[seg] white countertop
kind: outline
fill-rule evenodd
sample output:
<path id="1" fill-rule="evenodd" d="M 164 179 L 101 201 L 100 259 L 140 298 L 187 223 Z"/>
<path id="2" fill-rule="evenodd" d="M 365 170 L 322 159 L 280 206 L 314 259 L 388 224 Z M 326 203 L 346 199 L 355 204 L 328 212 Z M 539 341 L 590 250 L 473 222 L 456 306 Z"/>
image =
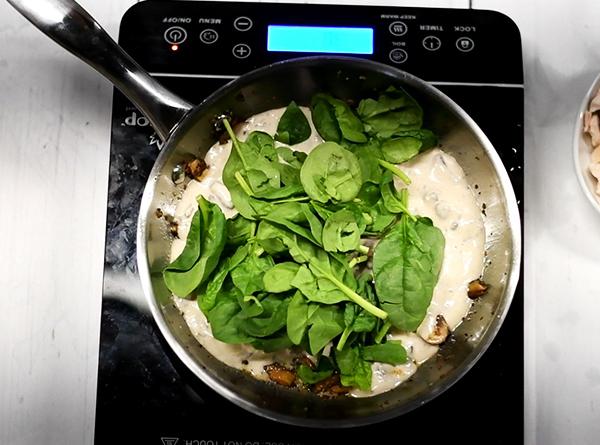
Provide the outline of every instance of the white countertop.
<path id="1" fill-rule="evenodd" d="M 93 438 L 107 190 L 112 86 L 32 27 L 4 2 L 0 2 L 0 271 L 0 444 L 92 444 Z M 600 217 L 586 201 L 574 175 L 571 144 L 575 115 L 582 97 L 600 69 L 600 3 L 596 0 L 561 1 L 473 0 L 473 7 L 503 11 L 519 25 L 522 34 L 526 80 L 525 171 L 525 378 L 526 444 L 598 444 L 600 429 Z M 115 38 L 120 17 L 135 0 L 84 0 L 80 1 Z M 385 1 L 348 1 L 347 3 L 468 7 L 467 0 Z"/>

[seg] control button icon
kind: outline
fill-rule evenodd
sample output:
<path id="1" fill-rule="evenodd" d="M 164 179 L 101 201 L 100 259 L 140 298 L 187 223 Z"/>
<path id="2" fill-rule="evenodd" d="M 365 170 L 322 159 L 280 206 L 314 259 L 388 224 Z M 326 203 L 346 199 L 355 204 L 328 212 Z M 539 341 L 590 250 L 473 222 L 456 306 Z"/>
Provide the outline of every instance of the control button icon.
<path id="1" fill-rule="evenodd" d="M 211 44 L 217 41 L 219 37 L 218 33 L 215 30 L 211 29 L 204 29 L 200 34 L 200 39 L 203 43 L 207 44 Z"/>
<path id="2" fill-rule="evenodd" d="M 438 37 L 434 36 L 427 36 L 423 39 L 422 43 L 424 48 L 430 51 L 434 51 L 438 50 L 441 46 L 441 41 Z"/>
<path id="3" fill-rule="evenodd" d="M 398 48 L 391 50 L 389 54 L 389 59 L 394 63 L 399 64 L 403 63 L 407 60 L 408 56 L 407 52 L 404 49 Z"/>
<path id="4" fill-rule="evenodd" d="M 467 52 L 472 51 L 475 45 L 473 40 L 467 37 L 461 37 L 457 39 L 456 44 L 457 49 L 458 49 L 463 52 Z"/>
<path id="5" fill-rule="evenodd" d="M 179 26 L 174 26 L 167 29 L 164 34 L 164 39 L 167 43 L 172 44 L 180 44 L 184 42 L 187 38 L 187 31 L 183 28 Z"/>
<path id="6" fill-rule="evenodd" d="M 394 21 L 396 22 L 392 22 L 389 26 L 389 32 L 394 35 L 397 36 L 403 36 L 408 30 L 407 26 L 404 22 L 398 21 Z"/>
<path id="7" fill-rule="evenodd" d="M 237 44 L 232 48 L 232 52 L 235 57 L 239 59 L 244 59 L 248 57 L 251 53 L 251 49 L 249 45 L 242 43 L 238 44 Z"/>
<path id="8" fill-rule="evenodd" d="M 235 29 L 242 32 L 250 30 L 252 28 L 253 24 L 252 20 L 250 18 L 243 16 L 242 16 L 235 19 L 234 24 Z"/>

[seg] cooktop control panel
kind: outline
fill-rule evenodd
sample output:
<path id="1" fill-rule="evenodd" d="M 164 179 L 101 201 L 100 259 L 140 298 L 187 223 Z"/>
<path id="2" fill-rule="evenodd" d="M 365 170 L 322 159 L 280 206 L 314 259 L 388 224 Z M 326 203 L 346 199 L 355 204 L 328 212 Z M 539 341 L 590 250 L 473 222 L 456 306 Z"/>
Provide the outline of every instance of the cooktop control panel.
<path id="1" fill-rule="evenodd" d="M 120 41 L 124 47 L 133 49 L 143 67 L 154 73 L 160 73 L 233 77 L 273 62 L 310 55 L 345 55 L 370 59 L 396 66 L 429 81 L 501 84 L 520 84 L 524 81 L 521 66 L 521 54 L 507 49 L 520 46 L 520 35 L 517 27 L 508 17 L 493 11 L 472 10 L 466 16 L 464 10 L 365 6 L 352 6 L 178 1 L 146 1 L 136 5 L 126 13 L 121 26 L 128 31 Z"/>

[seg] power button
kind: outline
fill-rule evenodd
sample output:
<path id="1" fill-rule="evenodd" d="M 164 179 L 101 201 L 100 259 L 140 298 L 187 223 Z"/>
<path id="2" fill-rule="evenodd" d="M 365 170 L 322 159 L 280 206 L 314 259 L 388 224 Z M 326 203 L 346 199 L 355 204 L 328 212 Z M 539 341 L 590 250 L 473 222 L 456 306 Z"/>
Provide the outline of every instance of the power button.
<path id="1" fill-rule="evenodd" d="M 178 26 L 174 26 L 167 29 L 164 34 L 164 39 L 167 43 L 172 44 L 180 44 L 184 42 L 187 38 L 187 31 L 183 28 Z"/>

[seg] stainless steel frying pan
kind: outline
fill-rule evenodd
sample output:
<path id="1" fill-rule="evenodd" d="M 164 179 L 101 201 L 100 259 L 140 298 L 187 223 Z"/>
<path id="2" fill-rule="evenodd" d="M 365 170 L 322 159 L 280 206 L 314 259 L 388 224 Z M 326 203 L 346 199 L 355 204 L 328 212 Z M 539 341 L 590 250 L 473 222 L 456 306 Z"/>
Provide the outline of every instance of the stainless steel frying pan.
<path id="1" fill-rule="evenodd" d="M 147 117 L 165 143 L 148 179 L 140 209 L 137 242 L 138 267 L 145 294 L 155 320 L 170 346 L 195 375 L 214 390 L 245 409 L 276 420 L 295 424 L 322 427 L 345 427 L 371 423 L 402 414 L 423 404 L 441 393 L 463 376 L 487 349 L 503 322 L 518 282 L 521 257 L 520 221 L 515 195 L 505 169 L 491 143 L 471 118 L 454 102 L 434 87 L 409 74 L 385 65 L 360 59 L 333 57 L 312 57 L 277 63 L 246 74 L 218 90 L 196 108 L 165 89 L 128 56 L 76 2 L 69 0 L 7 0 L 18 10 L 48 36 L 99 71 L 124 93 Z M 487 206 L 485 218 L 487 263 L 483 280 L 492 284 L 490 292 L 474 304 L 473 309 L 477 316 L 467 318 L 435 357 L 423 364 L 412 379 L 394 390 L 375 397 L 358 399 L 344 397 L 331 400 L 265 383 L 224 365 L 202 348 L 192 336 L 163 283 L 160 272 L 168 261 L 171 239 L 164 219 L 155 217 L 156 208 L 173 211 L 183 189 L 172 181 L 173 170 L 189 156 L 202 156 L 214 142 L 213 119 L 227 110 L 242 118 L 273 108 L 285 106 L 292 100 L 305 105 L 314 93 L 324 91 L 346 99 L 359 99 L 391 85 L 402 86 L 415 96 L 423 106 L 428 119 L 427 126 L 438 133 L 445 150 L 455 156 L 464 170 L 471 185 L 478 184 L 482 200 Z"/>

